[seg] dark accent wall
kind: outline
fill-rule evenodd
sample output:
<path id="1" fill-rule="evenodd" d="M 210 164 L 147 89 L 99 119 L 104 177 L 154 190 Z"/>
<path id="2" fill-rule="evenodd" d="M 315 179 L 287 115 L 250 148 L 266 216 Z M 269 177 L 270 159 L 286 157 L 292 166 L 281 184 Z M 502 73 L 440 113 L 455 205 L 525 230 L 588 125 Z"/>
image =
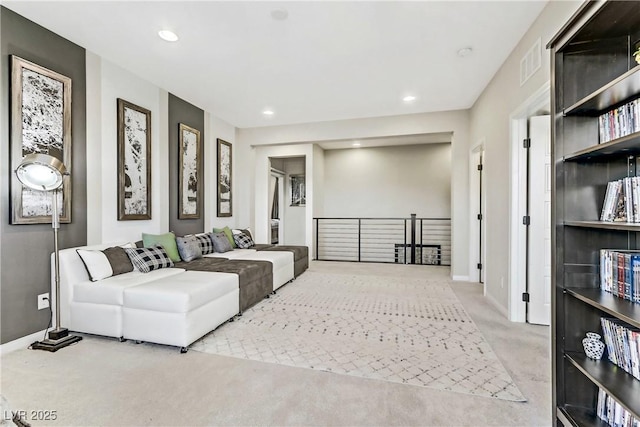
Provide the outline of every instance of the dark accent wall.
<path id="1" fill-rule="evenodd" d="M 10 55 L 16 55 L 72 78 L 72 208 L 72 224 L 61 224 L 59 235 L 60 248 L 86 245 L 87 226 L 86 209 L 86 82 L 85 49 L 51 32 L 4 7 L 0 7 L 0 61 L 2 69 L 0 91 L 0 171 L 2 175 L 0 193 L 1 200 L 0 217 L 0 308 L 1 314 L 0 343 L 5 343 L 31 334 L 47 327 L 50 315 L 49 310 L 37 310 L 37 295 L 50 291 L 50 254 L 53 250 L 53 232 L 50 224 L 26 225 L 10 225 L 10 183 L 11 177 L 9 124 L 10 110 Z"/>
<path id="2" fill-rule="evenodd" d="M 202 187 L 199 203 L 199 210 L 201 214 L 199 219 L 178 219 L 179 177 L 179 124 L 182 123 L 200 131 L 202 148 L 200 159 L 200 169 L 204 175 L 204 143 L 205 139 L 204 126 L 204 111 L 174 95 L 169 93 L 168 106 L 169 148 L 169 229 L 178 235 L 204 232 L 204 205 L 205 183 L 203 175 L 197 179 Z"/>

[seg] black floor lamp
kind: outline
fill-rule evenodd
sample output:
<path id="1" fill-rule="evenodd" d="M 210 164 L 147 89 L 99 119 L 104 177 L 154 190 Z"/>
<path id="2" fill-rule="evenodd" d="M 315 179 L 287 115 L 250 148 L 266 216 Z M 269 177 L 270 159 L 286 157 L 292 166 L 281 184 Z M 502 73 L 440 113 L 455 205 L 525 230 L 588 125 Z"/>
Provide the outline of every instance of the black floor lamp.
<path id="1" fill-rule="evenodd" d="M 45 154 L 32 153 L 25 156 L 16 170 L 17 179 L 25 186 L 36 191 L 51 192 L 53 200 L 52 205 L 52 226 L 54 233 L 54 257 L 55 279 L 55 308 L 56 312 L 55 323 L 55 328 L 48 333 L 48 339 L 31 344 L 31 349 L 39 349 L 54 352 L 69 345 L 80 341 L 82 337 L 69 335 L 67 328 L 60 328 L 60 285 L 59 262 L 58 234 L 59 224 L 58 201 L 58 191 L 62 185 L 64 176 L 69 175 L 63 163 L 56 158 Z"/>

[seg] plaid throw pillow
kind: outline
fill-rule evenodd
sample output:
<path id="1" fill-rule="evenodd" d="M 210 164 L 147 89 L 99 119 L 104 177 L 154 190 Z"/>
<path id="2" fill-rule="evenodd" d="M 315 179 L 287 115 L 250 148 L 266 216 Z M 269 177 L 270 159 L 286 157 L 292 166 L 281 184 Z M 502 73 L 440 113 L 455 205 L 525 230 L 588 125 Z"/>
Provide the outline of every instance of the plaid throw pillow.
<path id="1" fill-rule="evenodd" d="M 157 245 L 149 248 L 125 248 L 125 250 L 135 268 L 144 273 L 145 273 L 162 268 L 174 267 L 173 261 L 169 257 L 164 247 L 160 245 Z"/>
<path id="2" fill-rule="evenodd" d="M 200 234 L 197 234 L 194 236 L 199 244 L 201 251 L 202 255 L 210 254 L 214 252 L 214 247 L 213 242 L 211 238 L 211 233 L 204 233 Z"/>
<path id="3" fill-rule="evenodd" d="M 250 248 L 254 246 L 254 242 L 251 237 L 246 234 L 242 233 L 240 234 L 234 234 L 233 237 L 238 248 L 245 249 Z"/>

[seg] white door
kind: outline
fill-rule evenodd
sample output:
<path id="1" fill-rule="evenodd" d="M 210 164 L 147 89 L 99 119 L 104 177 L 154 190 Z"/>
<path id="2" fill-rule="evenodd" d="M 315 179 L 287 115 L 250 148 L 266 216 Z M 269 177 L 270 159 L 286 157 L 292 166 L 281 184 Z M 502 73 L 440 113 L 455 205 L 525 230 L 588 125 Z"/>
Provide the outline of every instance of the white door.
<path id="1" fill-rule="evenodd" d="M 529 294 L 527 322 L 545 325 L 550 325 L 551 293 L 551 170 L 550 115 L 530 117 L 529 124 L 530 147 L 529 152 L 529 173 L 528 210 L 530 218 L 530 223 L 528 231 L 528 243 L 527 290 Z"/>

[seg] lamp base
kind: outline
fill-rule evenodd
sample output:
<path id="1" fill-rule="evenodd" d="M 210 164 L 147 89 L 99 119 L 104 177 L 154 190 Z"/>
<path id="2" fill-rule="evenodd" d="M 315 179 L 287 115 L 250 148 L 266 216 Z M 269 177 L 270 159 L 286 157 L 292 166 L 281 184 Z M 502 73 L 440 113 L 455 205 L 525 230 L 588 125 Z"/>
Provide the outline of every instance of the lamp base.
<path id="1" fill-rule="evenodd" d="M 42 341 L 37 341 L 31 344 L 30 348 L 37 350 L 43 350 L 53 352 L 70 345 L 78 342 L 82 340 L 82 337 L 70 335 L 68 335 L 68 330 L 64 328 L 60 328 L 49 332 L 49 338 Z"/>
<path id="2" fill-rule="evenodd" d="M 48 334 L 49 340 L 56 341 L 60 340 L 68 336 L 68 329 L 66 328 L 57 328 L 48 332 Z"/>

